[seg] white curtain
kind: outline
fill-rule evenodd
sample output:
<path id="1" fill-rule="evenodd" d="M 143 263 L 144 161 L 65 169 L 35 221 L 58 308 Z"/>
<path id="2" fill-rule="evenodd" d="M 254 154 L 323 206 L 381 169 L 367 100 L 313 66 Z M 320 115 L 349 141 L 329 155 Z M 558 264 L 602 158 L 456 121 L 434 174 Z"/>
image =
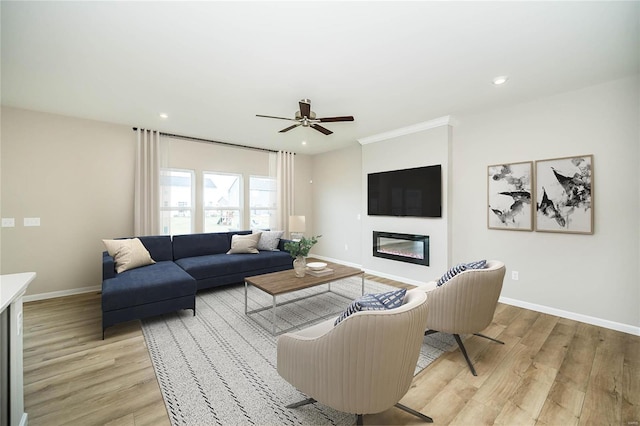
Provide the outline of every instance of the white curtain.
<path id="1" fill-rule="evenodd" d="M 277 229 L 285 231 L 285 235 L 289 234 L 288 226 L 289 216 L 294 215 L 294 162 L 295 154 L 289 152 L 279 151 L 276 155 L 277 200 Z"/>
<path id="2" fill-rule="evenodd" d="M 158 131 L 137 129 L 137 143 L 135 173 L 134 208 L 134 236 L 156 235 L 160 233 L 160 216 L 159 212 L 160 204 L 160 135 Z"/>

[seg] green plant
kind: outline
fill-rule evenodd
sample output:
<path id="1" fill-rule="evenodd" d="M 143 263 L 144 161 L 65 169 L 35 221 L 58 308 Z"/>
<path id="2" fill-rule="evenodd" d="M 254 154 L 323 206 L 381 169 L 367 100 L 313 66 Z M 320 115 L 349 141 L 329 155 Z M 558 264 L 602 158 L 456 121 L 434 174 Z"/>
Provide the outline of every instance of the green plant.
<path id="1" fill-rule="evenodd" d="M 295 258 L 299 256 L 303 256 L 304 257 L 308 256 L 310 250 L 312 246 L 316 244 L 321 235 L 313 236 L 308 239 L 303 237 L 298 241 L 289 241 L 285 243 L 284 248 L 290 253 L 291 257 Z"/>

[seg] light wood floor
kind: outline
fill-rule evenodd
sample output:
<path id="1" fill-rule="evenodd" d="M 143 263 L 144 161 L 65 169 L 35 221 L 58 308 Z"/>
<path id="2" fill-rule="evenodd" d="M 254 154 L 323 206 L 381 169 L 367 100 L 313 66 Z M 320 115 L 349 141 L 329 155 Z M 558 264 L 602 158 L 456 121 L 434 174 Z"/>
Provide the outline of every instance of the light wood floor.
<path id="1" fill-rule="evenodd" d="M 434 418 L 434 425 L 456 424 L 465 425 L 501 424 L 510 425 L 610 425 L 637 426 L 640 419 L 640 337 L 631 335 L 506 305 L 499 304 L 492 324 L 485 330 L 485 334 L 504 340 L 504 346 L 476 336 L 466 339 L 465 344 L 478 373 L 477 377 L 472 376 L 459 350 L 444 354 L 416 377 L 409 391 L 401 402 Z M 169 421 L 139 323 L 135 321 L 108 328 L 105 341 L 101 340 L 100 294 L 85 294 L 76 296 L 26 303 L 24 309 L 24 354 L 25 406 L 30 425 L 166 425 Z M 420 425 L 419 419 L 393 408 L 383 413 L 364 416 L 365 424 Z M 403 286 L 388 280 L 366 276 L 377 281 Z"/>

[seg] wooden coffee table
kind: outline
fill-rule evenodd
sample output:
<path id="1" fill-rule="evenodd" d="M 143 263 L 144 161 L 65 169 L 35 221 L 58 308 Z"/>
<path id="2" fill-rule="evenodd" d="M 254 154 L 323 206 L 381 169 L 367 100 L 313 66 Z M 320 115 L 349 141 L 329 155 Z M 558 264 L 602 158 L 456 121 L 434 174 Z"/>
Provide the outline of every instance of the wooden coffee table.
<path id="1" fill-rule="evenodd" d="M 364 294 L 364 271 L 351 267 L 334 263 L 327 262 L 327 267 L 335 271 L 331 274 L 319 277 L 307 274 L 303 277 L 296 277 L 293 269 L 289 270 L 254 276 L 245 278 L 245 314 L 264 328 L 262 324 L 250 315 L 269 309 L 271 309 L 272 323 L 271 335 L 278 335 L 311 323 L 323 318 L 327 318 L 340 312 L 333 313 L 284 330 L 277 330 L 276 317 L 276 307 L 295 302 L 325 293 L 330 292 L 351 300 L 353 298 L 331 290 L 331 283 L 337 281 L 354 276 L 361 275 L 362 281 L 361 294 Z M 253 310 L 248 310 L 248 290 L 249 284 L 263 291 L 272 296 L 272 305 L 258 308 Z M 277 296 L 312 287 L 318 286 L 324 284 L 328 284 L 327 290 L 325 291 L 279 303 L 277 303 Z"/>

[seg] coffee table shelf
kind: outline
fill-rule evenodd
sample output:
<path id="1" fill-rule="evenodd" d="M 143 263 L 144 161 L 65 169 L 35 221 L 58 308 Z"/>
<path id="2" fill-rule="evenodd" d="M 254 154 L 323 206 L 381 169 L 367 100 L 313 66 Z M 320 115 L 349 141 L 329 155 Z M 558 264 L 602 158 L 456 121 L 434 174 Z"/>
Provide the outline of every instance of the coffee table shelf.
<path id="1" fill-rule="evenodd" d="M 353 297 L 342 294 L 331 289 L 331 283 L 361 274 L 361 294 L 364 294 L 364 271 L 349 266 L 332 263 L 328 263 L 328 267 L 334 270 L 333 274 L 318 277 L 307 274 L 303 277 L 296 277 L 293 270 L 289 270 L 254 276 L 245 278 L 245 314 L 273 335 L 278 335 L 314 322 L 339 314 L 341 311 L 325 315 L 283 330 L 278 330 L 276 313 L 278 307 L 313 297 L 329 292 L 350 300 Z M 250 285 L 272 296 L 272 306 L 262 306 L 256 309 L 248 310 L 248 290 Z M 282 295 L 309 288 L 318 286 L 328 284 L 327 290 L 310 295 L 304 296 L 278 303 L 276 298 Z M 266 328 L 251 315 L 271 309 L 271 331 Z"/>

